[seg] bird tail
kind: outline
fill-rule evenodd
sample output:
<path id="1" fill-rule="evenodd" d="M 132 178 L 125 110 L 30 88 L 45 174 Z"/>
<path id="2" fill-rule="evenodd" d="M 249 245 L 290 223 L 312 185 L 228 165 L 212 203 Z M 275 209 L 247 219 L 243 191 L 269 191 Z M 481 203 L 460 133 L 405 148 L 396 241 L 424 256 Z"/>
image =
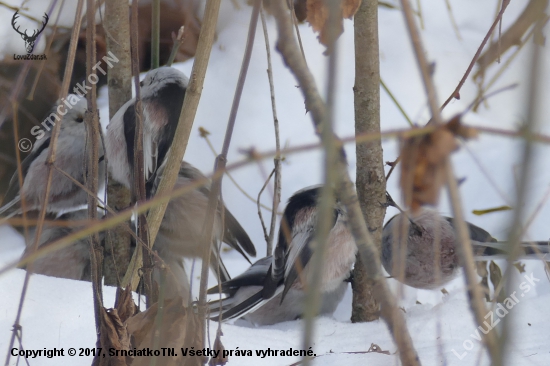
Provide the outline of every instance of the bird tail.
<path id="1" fill-rule="evenodd" d="M 489 242 L 485 243 L 479 242 L 472 242 L 477 249 L 476 251 L 476 260 L 481 261 L 485 261 L 491 258 L 497 259 L 509 257 L 509 246 L 508 242 Z M 530 242 L 521 242 L 520 245 L 521 250 L 519 254 L 521 258 L 532 259 L 550 259 L 550 241 L 532 241 Z"/>
<path id="2" fill-rule="evenodd" d="M 230 296 L 225 298 L 209 302 L 208 304 L 209 318 L 215 321 L 219 321 L 221 316 L 221 322 L 233 319 L 237 319 L 255 310 L 263 305 L 267 301 L 262 298 L 262 289 L 260 289 L 249 296 L 245 297 L 241 300 L 234 296 Z"/>
<path id="3" fill-rule="evenodd" d="M 3 214 L 7 215 L 3 217 L 3 219 L 7 219 L 11 218 L 17 214 L 18 212 L 17 207 L 18 209 L 17 205 L 20 200 L 18 195 L 17 197 L 6 204 L 4 206 L 0 207 L 0 215 L 5 215 Z"/>

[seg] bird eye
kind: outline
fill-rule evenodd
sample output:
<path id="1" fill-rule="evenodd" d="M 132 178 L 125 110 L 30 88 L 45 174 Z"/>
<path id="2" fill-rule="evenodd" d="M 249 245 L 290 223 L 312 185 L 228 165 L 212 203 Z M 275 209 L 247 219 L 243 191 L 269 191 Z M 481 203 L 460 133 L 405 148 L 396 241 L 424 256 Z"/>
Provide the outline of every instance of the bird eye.
<path id="1" fill-rule="evenodd" d="M 80 123 L 84 121 L 83 117 L 80 116 L 76 118 L 76 122 Z"/>
<path id="2" fill-rule="evenodd" d="M 139 84 L 141 88 L 142 87 L 143 87 L 144 84 L 142 80 Z"/>

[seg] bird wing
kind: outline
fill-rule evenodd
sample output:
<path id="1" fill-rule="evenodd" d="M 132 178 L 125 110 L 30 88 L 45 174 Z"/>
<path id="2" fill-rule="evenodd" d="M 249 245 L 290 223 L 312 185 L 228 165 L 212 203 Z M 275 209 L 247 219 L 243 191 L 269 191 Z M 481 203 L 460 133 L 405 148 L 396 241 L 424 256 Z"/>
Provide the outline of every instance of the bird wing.
<path id="1" fill-rule="evenodd" d="M 262 286 L 266 276 L 267 276 L 272 260 L 272 256 L 267 256 L 257 261 L 249 267 L 246 271 L 232 279 L 210 288 L 207 293 L 210 294 L 220 293 L 220 289 L 222 293 L 232 294 L 241 287 L 248 286 Z"/>
<path id="2" fill-rule="evenodd" d="M 18 175 L 17 170 L 12 177 L 9 184 L 8 189 L 4 197 L 3 202 L 3 207 L 0 208 L 0 214 L 2 214 L 18 203 L 20 200 L 20 195 L 19 197 L 20 189 Z M 25 158 L 21 163 L 20 168 L 23 179 L 25 178 L 32 163 L 39 156 L 49 147 L 50 143 L 50 137 L 48 136 L 41 144 L 28 155 Z"/>
<path id="3" fill-rule="evenodd" d="M 256 250 L 253 243 L 244 229 L 228 209 L 227 210 L 220 200 L 218 207 L 218 215 L 224 218 L 224 230 L 222 240 L 237 251 L 250 263 L 250 261 L 245 252 L 249 255 L 255 257 L 256 255 Z M 205 176 L 197 169 L 185 161 L 180 165 L 179 175 L 192 181 L 195 180 L 205 179 Z M 210 197 L 210 185 L 208 184 L 200 187 L 197 189 L 206 197 Z"/>
<path id="4" fill-rule="evenodd" d="M 496 239 L 495 239 L 485 230 L 479 227 L 468 222 L 465 223 L 467 224 L 469 231 L 470 235 L 470 239 L 475 241 L 482 242 L 496 242 Z M 454 218 L 446 217 L 444 218 L 450 223 L 453 228 L 455 227 L 454 222 Z"/>

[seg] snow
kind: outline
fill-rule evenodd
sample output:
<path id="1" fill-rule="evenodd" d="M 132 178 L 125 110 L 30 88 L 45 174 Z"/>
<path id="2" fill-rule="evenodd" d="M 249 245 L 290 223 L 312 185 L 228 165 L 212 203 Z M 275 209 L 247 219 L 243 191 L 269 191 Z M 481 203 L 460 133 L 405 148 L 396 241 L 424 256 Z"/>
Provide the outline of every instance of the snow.
<path id="1" fill-rule="evenodd" d="M 476 339 L 476 328 L 468 303 L 464 282 L 461 276 L 445 287 L 449 294 L 399 286 L 394 280 L 389 281 L 404 310 L 408 327 L 423 365 L 487 365 L 489 360 Z M 476 216 L 471 211 L 508 204 L 513 206 L 522 146 L 520 140 L 494 135 L 481 134 L 477 140 L 467 142 L 452 158 L 456 176 L 466 178 L 460 189 L 467 220 L 486 229 L 499 239 L 506 239 L 513 211 Z M 217 40 L 212 53 L 201 100 L 185 158 L 205 173 L 212 172 L 214 156 L 198 132 L 199 127 L 206 128 L 216 149 L 220 151 L 242 58 L 250 12 L 249 6 L 234 11 L 230 1 L 223 1 Z M 95 347 L 95 337 L 91 285 L 87 283 L 33 275 L 22 314 L 23 344 L 26 349 Z M 451 4 L 463 41 L 457 39 L 443 1 L 422 2 L 425 27 L 422 35 L 429 61 L 435 61 L 435 78 L 440 104 L 454 90 L 494 17 L 497 1 L 454 0 Z M 544 365 L 550 363 L 550 345 L 548 341 L 550 286 L 542 261 L 525 261 L 525 274 L 514 272 L 514 288 L 519 300 L 505 317 L 510 323 L 507 365 Z M 379 365 L 397 364 L 396 347 L 383 320 L 361 324 L 350 324 L 351 294 L 350 289 L 333 317 L 318 318 L 313 350 L 318 356 L 312 364 Z M 381 76 L 413 120 L 422 126 L 429 117 L 425 94 L 401 12 L 380 7 Z M 253 147 L 260 151 L 271 151 L 275 147 L 263 35 L 259 26 L 229 155 L 229 163 L 243 160 L 242 150 Z M 478 112 L 466 114 L 462 121 L 471 125 L 514 130 L 526 117 L 527 76 L 530 69 L 530 54 L 528 46 L 491 90 L 519 82 L 519 88 L 493 96 Z M 303 99 L 294 79 L 275 50 L 276 31 L 273 19 L 268 22 L 274 69 L 275 86 L 282 145 L 292 147 L 317 142 L 310 118 L 304 111 Z M 225 348 L 235 350 L 301 349 L 303 324 L 300 320 L 254 329 L 243 321 L 223 326 Z M 346 20 L 340 43 L 337 95 L 336 130 L 342 138 L 354 134 L 353 98 L 354 70 L 352 21 Z M 524 208 L 528 219 L 542 200 L 542 205 L 525 234 L 526 239 L 545 240 L 549 238 L 547 219 L 550 209 L 545 199 L 550 181 L 550 171 L 545 169 L 550 152 L 546 145 L 536 144 L 534 171 L 528 187 L 529 196 Z M 298 189 L 322 182 L 322 154 L 317 150 L 287 155 L 283 168 L 282 198 L 284 203 Z M 0 360 L 6 352 L 19 301 L 24 272 L 15 268 L 0 277 Z M 226 205 L 243 225 L 255 243 L 260 256 L 265 252 L 265 243 L 255 204 L 242 195 L 226 177 L 222 191 Z M 300 27 L 308 64 L 316 78 L 320 92 L 325 95 L 326 58 L 309 25 Z M 243 188 L 255 197 L 272 167 L 270 159 L 235 170 L 232 174 Z M 547 46 L 543 49 L 545 70 L 540 76 L 539 109 L 539 132 L 550 134 L 549 114 L 550 82 L 549 51 Z M 2 227 L 0 233 L 0 268 L 18 258 L 23 250 L 23 240 L 10 228 Z M 383 130 L 408 127 L 406 122 L 386 93 L 381 90 L 381 114 Z M 300 357 L 247 357 L 231 356 L 228 365 L 289 365 Z M 444 112 L 446 118 L 463 111 L 475 97 L 477 90 L 470 77 L 460 92 L 462 99 L 451 102 Z M 14 37 L 8 19 L 12 11 L 0 10 L 0 17 L 6 18 L 0 34 L 10 41 L 2 44 L 0 53 L 22 53 L 22 42 Z M 31 359 L 31 365 L 89 365 L 92 357 L 50 358 Z M 235 276 L 248 266 L 233 250 L 223 255 L 229 271 Z M 502 30 L 506 29 L 522 10 L 526 2 L 512 2 L 504 16 Z M 385 161 L 394 160 L 398 153 L 396 141 L 387 139 L 383 143 Z M 353 143 L 346 146 L 351 176 L 355 177 L 355 153 Z M 526 273 L 539 280 L 526 293 L 520 285 Z M 445 214 L 452 214 L 446 193 L 442 192 L 439 210 Z M 388 191 L 398 200 L 397 174 L 388 181 Z M 104 287 L 105 306 L 113 306 L 114 288 Z M 107 121 L 106 89 L 100 96 L 102 120 Z M 372 343 L 391 354 L 350 352 L 366 352 Z M 193 61 L 174 66 L 189 75 Z M 40 15 L 37 0 L 28 7 Z M 270 192 L 265 191 L 263 202 L 270 206 Z M 72 10 L 61 17 L 70 24 Z M 194 292 L 198 290 L 197 269 L 194 274 Z M 491 66 L 486 79 L 496 72 L 498 66 Z M 217 323 L 211 323 L 210 335 L 214 336 Z M 388 219 L 396 212 L 388 211 Z"/>

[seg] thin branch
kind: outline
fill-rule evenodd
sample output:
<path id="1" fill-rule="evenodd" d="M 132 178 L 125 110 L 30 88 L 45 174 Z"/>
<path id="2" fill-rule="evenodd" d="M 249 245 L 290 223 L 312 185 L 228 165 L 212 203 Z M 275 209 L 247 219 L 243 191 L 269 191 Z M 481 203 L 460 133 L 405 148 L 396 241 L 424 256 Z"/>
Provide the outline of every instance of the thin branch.
<path id="1" fill-rule="evenodd" d="M 260 204 L 261 195 L 269 183 L 272 177 L 275 172 L 275 169 L 273 169 L 258 194 L 257 200 L 256 200 L 258 216 L 259 216 L 262 228 L 264 233 L 264 237 L 268 246 L 270 245 L 269 238 L 269 234 L 267 231 L 261 210 L 261 202 Z M 267 256 L 271 255 L 272 251 L 268 249 L 267 254 Z"/>
<path id="2" fill-rule="evenodd" d="M 139 34 L 138 1 L 134 1 L 131 6 L 130 26 L 131 58 L 132 74 L 134 79 L 134 83 L 136 95 L 135 100 L 135 121 L 134 144 L 133 178 L 132 195 L 132 202 L 143 202 L 146 198 L 143 135 L 143 112 L 140 89 L 139 74 L 140 69 L 139 60 Z M 152 270 L 153 264 L 151 255 L 148 253 L 144 254 L 141 246 L 137 246 L 136 251 L 141 253 L 143 264 L 142 279 L 145 290 L 147 308 L 149 308 L 156 300 L 152 279 Z M 144 242 L 148 243 L 147 224 L 145 213 L 137 215 L 137 221 L 136 225 L 138 237 Z M 148 244 L 148 248 L 152 247 Z"/>
<path id="3" fill-rule="evenodd" d="M 242 187 L 236 180 L 229 171 L 226 171 L 225 174 L 242 194 L 252 202 L 256 203 L 258 201 L 247 192 Z M 201 137 L 204 138 L 211 151 L 213 152 L 214 156 L 219 156 L 216 150 L 208 137 L 209 132 L 205 128 L 200 127 L 199 129 Z M 261 203 L 260 202 L 260 206 L 264 209 L 271 212 L 273 208 Z M 276 212 L 276 214 L 282 216 L 282 212 Z"/>
<path id="4" fill-rule="evenodd" d="M 480 56 L 483 49 L 490 38 L 495 28 L 499 23 L 506 9 L 510 2 L 510 0 L 504 0 L 501 9 L 489 30 L 483 40 L 478 49 L 476 53 L 472 59 L 467 69 L 459 83 L 455 89 L 441 107 L 440 110 L 442 110 L 454 99 L 459 97 L 460 90 L 466 81 L 476 62 Z M 431 115 L 434 115 L 433 110 Z"/>
<path id="5" fill-rule="evenodd" d="M 484 318 L 486 312 L 484 304 L 482 291 L 480 287 L 477 283 L 477 276 L 475 270 L 475 263 L 469 236 L 469 231 L 464 220 L 458 186 L 453 170 L 451 161 L 448 158 L 445 165 L 445 175 L 447 180 L 449 195 L 454 216 L 455 227 L 460 245 L 458 245 L 458 251 L 463 266 L 467 284 L 470 290 L 471 298 L 470 304 L 474 313 L 477 324 L 483 324 Z M 401 0 L 402 8 L 413 47 L 422 76 L 428 98 L 433 121 L 435 121 L 435 125 L 440 125 L 442 122 L 440 110 L 437 106 L 437 97 L 434 83 L 429 72 L 428 64 L 416 24 L 415 24 L 411 8 L 408 0 Z M 498 344 L 496 332 L 490 332 L 484 336 L 484 340 L 491 357 L 492 362 L 496 365 L 501 365 L 500 355 L 498 349 Z"/>
<path id="6" fill-rule="evenodd" d="M 184 26 L 181 26 L 178 31 L 178 33 L 175 40 L 168 60 L 166 66 L 171 66 L 173 63 L 178 53 L 179 49 L 186 39 L 184 31 Z"/>
<path id="7" fill-rule="evenodd" d="M 451 5 L 450 0 L 445 0 L 445 1 L 449 16 L 453 29 L 454 30 L 458 40 L 461 41 L 462 41 L 462 37 L 461 37 L 459 28 L 456 22 L 456 20 L 453 14 L 452 8 Z"/>
<path id="8" fill-rule="evenodd" d="M 151 42 L 151 70 L 159 67 L 160 33 L 160 0 L 152 0 L 152 19 Z"/>
<path id="9" fill-rule="evenodd" d="M 271 101 L 275 132 L 275 139 L 277 155 L 274 160 L 275 169 L 274 190 L 270 228 L 266 250 L 268 256 L 272 254 L 273 250 L 273 243 L 275 231 L 277 209 L 280 203 L 282 186 L 281 185 L 281 159 L 280 148 L 279 125 L 277 114 L 273 78 L 273 70 L 271 62 L 271 56 L 269 39 L 265 17 L 262 6 L 260 13 L 266 48 L 267 59 L 268 65 L 267 72 L 270 88 Z"/>
<path id="10" fill-rule="evenodd" d="M 508 237 L 509 247 L 508 265 L 505 273 L 503 277 L 506 284 L 506 293 L 512 293 L 514 284 L 511 280 L 511 271 L 513 262 L 517 260 L 520 254 L 520 242 L 523 232 L 522 225 L 522 221 L 525 215 L 525 204 L 529 196 L 529 189 L 534 166 L 533 167 L 534 148 L 533 140 L 530 138 L 533 132 L 537 130 L 540 124 L 537 114 L 540 104 L 540 81 L 543 70 L 544 61 L 542 48 L 534 43 L 531 46 L 533 47 L 531 64 L 529 68 L 529 94 L 527 100 L 527 115 L 522 130 L 525 135 L 525 139 L 522 154 L 522 160 L 520 166 L 520 173 L 519 182 L 516 192 L 516 201 L 513 219 Z M 504 360 L 504 353 L 509 342 L 509 338 L 510 324 L 509 320 L 503 319 L 503 328 L 500 347 L 500 360 Z"/>
<path id="11" fill-rule="evenodd" d="M 87 134 L 86 144 L 87 156 L 86 166 L 87 170 L 86 181 L 88 190 L 92 192 L 98 192 L 99 154 L 99 115 L 97 105 L 97 89 L 96 84 L 90 81 L 94 75 L 97 81 L 96 58 L 96 37 L 95 14 L 95 0 L 87 0 L 87 8 L 86 13 L 88 25 L 86 31 L 86 73 L 91 84 L 91 89 L 86 95 L 88 109 L 86 113 L 85 119 Z M 102 281 L 102 269 L 103 255 L 98 233 L 93 233 L 90 238 L 91 280 L 92 284 L 96 330 L 98 333 L 98 344 L 106 345 L 105 340 L 106 335 L 102 328 L 101 313 L 103 306 Z M 88 216 L 90 220 L 97 220 L 97 202 L 94 196 L 88 196 Z"/>
<path id="12" fill-rule="evenodd" d="M 319 203 L 317 205 L 317 220 L 315 230 L 315 241 L 311 244 L 313 252 L 310 265 L 311 276 L 307 282 L 304 309 L 304 327 L 302 349 L 310 349 L 313 343 L 314 329 L 314 319 L 319 311 L 321 300 L 321 280 L 323 276 L 324 261 L 326 257 L 327 243 L 331 228 L 331 222 L 334 216 L 335 197 L 334 188 L 338 181 L 335 166 L 337 165 L 339 152 L 335 145 L 333 128 L 335 105 L 335 97 L 338 59 L 337 40 L 339 29 L 339 22 L 342 16 L 339 2 L 325 0 L 323 4 L 328 12 L 327 25 L 327 46 L 328 60 L 326 94 L 326 107 L 323 119 L 320 124 L 321 132 L 321 139 L 325 150 L 324 167 L 324 182 Z M 302 362 L 305 366 L 309 365 L 311 359 L 305 355 Z"/>
<path id="13" fill-rule="evenodd" d="M 394 103 L 406 120 L 411 127 L 415 127 L 412 121 L 401 105 L 393 94 L 383 81 L 381 77 L 380 79 L 380 83 L 382 86 Z"/>
<path id="14" fill-rule="evenodd" d="M 201 242 L 203 247 L 201 275 L 200 283 L 198 313 L 200 324 L 199 334 L 204 334 L 207 312 L 206 295 L 213 231 L 215 216 L 218 210 L 218 205 L 223 205 L 221 198 L 221 189 L 223 174 L 217 179 L 213 180 L 209 197 L 207 212 L 202 230 L 202 238 Z M 246 45 L 240 72 L 228 121 L 223 145 L 221 153 L 216 159 L 214 169 L 214 171 L 225 172 L 227 157 L 237 114 L 251 57 L 259 15 L 261 0 L 255 0 L 253 5 L 248 32 Z"/>
<path id="15" fill-rule="evenodd" d="M 301 37 L 300 32 L 298 25 L 298 21 L 296 16 L 295 9 L 293 5 L 291 0 L 287 0 L 287 4 L 290 10 L 290 15 L 292 19 L 292 23 L 293 23 L 301 52 L 305 62 L 307 63 Z"/>

